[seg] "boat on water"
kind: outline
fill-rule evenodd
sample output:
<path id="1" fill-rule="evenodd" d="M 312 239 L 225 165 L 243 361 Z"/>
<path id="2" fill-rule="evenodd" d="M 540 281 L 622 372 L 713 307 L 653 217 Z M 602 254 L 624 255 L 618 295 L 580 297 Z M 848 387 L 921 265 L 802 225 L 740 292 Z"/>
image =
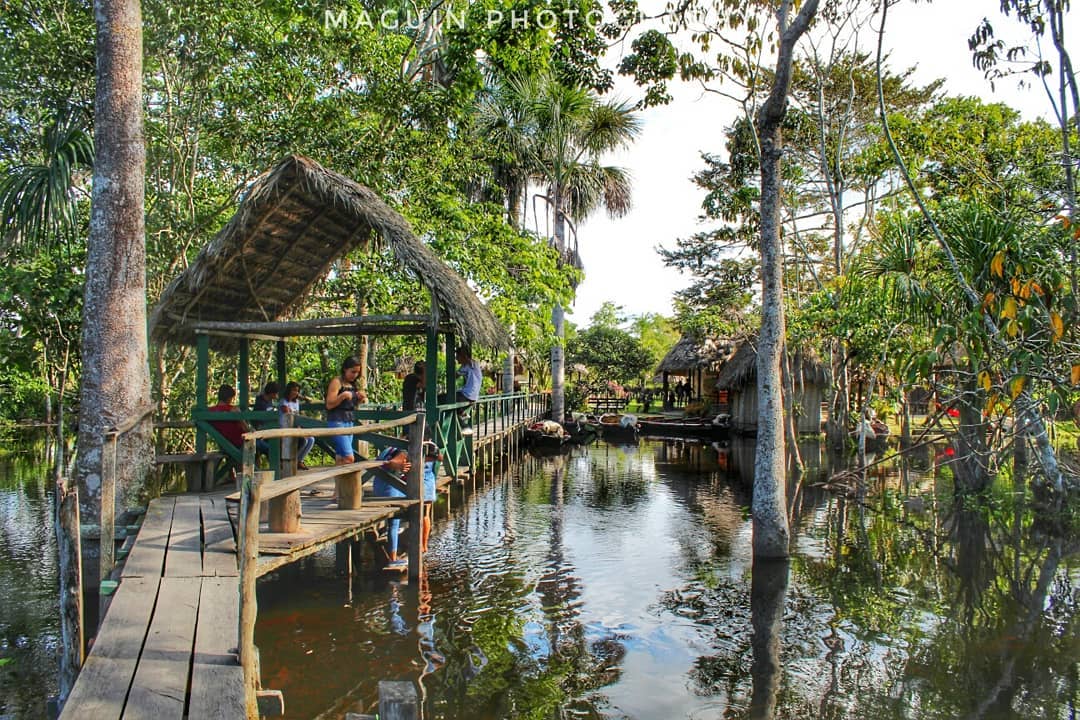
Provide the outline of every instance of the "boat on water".
<path id="1" fill-rule="evenodd" d="M 617 414 L 613 413 L 602 415 L 599 419 L 599 424 L 601 435 L 605 440 L 620 442 L 637 442 L 639 434 L 638 420 L 636 416 L 631 414 Z"/>
<path id="2" fill-rule="evenodd" d="M 720 415 L 715 417 L 703 418 L 672 418 L 661 416 L 648 417 L 638 420 L 639 432 L 644 435 L 662 437 L 692 437 L 712 440 L 727 439 L 730 434 L 730 424 L 728 416 Z"/>
<path id="3" fill-rule="evenodd" d="M 547 420 L 530 424 L 524 431 L 525 439 L 535 447 L 558 448 L 570 440 L 570 435 L 559 423 Z"/>

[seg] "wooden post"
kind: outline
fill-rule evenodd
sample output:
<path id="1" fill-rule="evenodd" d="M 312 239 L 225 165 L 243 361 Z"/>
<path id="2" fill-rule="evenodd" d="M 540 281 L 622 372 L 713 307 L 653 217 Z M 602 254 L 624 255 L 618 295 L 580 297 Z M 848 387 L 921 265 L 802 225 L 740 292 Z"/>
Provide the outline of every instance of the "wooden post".
<path id="1" fill-rule="evenodd" d="M 335 477 L 335 486 L 338 499 L 338 508 L 348 510 L 360 509 L 362 506 L 362 473 L 358 471 L 341 475 Z"/>
<path id="2" fill-rule="evenodd" d="M 241 338 L 239 346 L 237 375 L 238 395 L 238 405 L 241 410 L 247 410 L 250 406 L 250 398 L 251 394 L 250 383 L 249 355 L 250 341 L 246 338 Z M 256 391 L 261 392 L 261 388 Z"/>
<path id="3" fill-rule="evenodd" d="M 280 469 L 278 475 L 280 479 L 294 476 L 297 471 L 297 451 L 299 438 L 289 438 L 281 438 L 280 455 Z M 296 419 L 293 412 L 280 413 L 279 427 L 293 429 L 296 425 Z"/>
<path id="4" fill-rule="evenodd" d="M 287 358 L 286 343 L 284 339 L 279 339 L 276 344 L 275 353 L 275 360 L 276 378 L 283 394 L 287 382 Z"/>
<path id="5" fill-rule="evenodd" d="M 413 683 L 409 681 L 379 681 L 378 685 L 379 695 L 379 711 L 378 716 L 380 720 L 419 720 L 419 708 L 417 692 Z"/>
<path id="6" fill-rule="evenodd" d="M 194 410 L 203 410 L 207 409 L 208 380 L 209 372 L 208 368 L 209 362 L 209 336 L 205 334 L 197 334 L 196 365 L 196 389 Z M 206 453 L 207 439 L 206 432 L 196 424 L 196 453 L 201 454 Z"/>
<path id="7" fill-rule="evenodd" d="M 56 479 L 56 529 L 58 546 L 61 636 L 59 686 L 59 701 L 61 705 L 65 702 L 73 687 L 84 660 L 84 643 L 79 505 L 77 484 L 68 482 L 62 475 L 62 468 L 58 468 Z"/>
<path id="8" fill-rule="evenodd" d="M 238 632 L 238 650 L 244 678 L 245 702 L 248 718 L 254 720 L 259 717 L 257 694 L 260 682 L 258 667 L 257 651 L 254 641 L 255 626 L 257 615 L 256 583 L 259 548 L 258 532 L 259 526 L 260 491 L 259 482 L 255 475 L 256 446 L 253 438 L 244 438 L 240 517 L 240 616 Z"/>
<path id="9" fill-rule="evenodd" d="M 419 579 L 423 570 L 423 558 L 420 550 L 421 544 L 422 523 L 424 511 L 424 490 L 423 483 L 424 461 L 423 443 L 426 415 L 425 411 L 417 411 L 416 422 L 410 427 L 408 456 L 412 466 L 407 476 L 407 498 L 419 500 L 408 509 L 410 552 L 408 556 L 408 575 L 410 579 Z"/>
<path id="10" fill-rule="evenodd" d="M 100 558 L 99 567 L 99 589 L 101 582 L 107 579 L 115 564 L 115 496 L 117 432 L 113 431 L 106 434 L 102 443 L 99 547 Z M 104 617 L 99 617 L 99 624 L 104 621 Z"/>

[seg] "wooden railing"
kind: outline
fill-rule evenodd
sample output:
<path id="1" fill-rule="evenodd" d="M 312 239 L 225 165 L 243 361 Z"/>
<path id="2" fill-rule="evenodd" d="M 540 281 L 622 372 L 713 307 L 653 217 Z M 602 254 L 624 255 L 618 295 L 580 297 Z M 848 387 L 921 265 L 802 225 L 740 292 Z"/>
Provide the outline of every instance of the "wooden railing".
<path id="1" fill-rule="evenodd" d="M 258 717 L 259 670 L 254 635 L 257 612 L 256 585 L 259 551 L 259 511 L 264 481 L 255 471 L 256 439 L 277 440 L 309 436 L 324 437 L 356 434 L 358 427 L 328 428 L 310 428 L 281 428 L 261 430 L 245 434 L 244 439 L 240 499 L 239 547 L 240 589 L 240 615 L 238 633 L 239 656 L 244 675 L 245 695 L 249 719 Z M 421 411 L 394 420 L 362 426 L 365 433 L 382 432 L 409 426 L 408 456 L 412 466 L 407 476 L 407 499 L 416 501 L 407 509 L 412 547 L 420 548 L 421 517 L 423 502 L 423 460 L 422 447 L 426 414 Z M 414 580 L 420 577 L 423 561 L 421 552 L 410 552 L 408 574 Z M 339 466 L 341 472 L 354 473 L 357 468 L 350 466 Z"/>

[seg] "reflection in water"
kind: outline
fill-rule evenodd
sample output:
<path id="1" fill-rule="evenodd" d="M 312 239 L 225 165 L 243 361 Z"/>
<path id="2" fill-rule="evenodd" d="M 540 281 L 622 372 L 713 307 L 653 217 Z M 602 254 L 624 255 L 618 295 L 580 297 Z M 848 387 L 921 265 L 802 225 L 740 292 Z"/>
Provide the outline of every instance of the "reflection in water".
<path id="1" fill-rule="evenodd" d="M 289 719 L 341 720 L 348 712 L 374 712 L 379 679 L 410 679 L 419 684 L 426 720 L 529 718 L 741 718 L 948 719 L 1066 718 L 1075 712 L 1079 652 L 1076 540 L 1049 535 L 1008 476 L 984 500 L 955 499 L 952 460 L 944 448 L 930 448 L 907 463 L 885 462 L 870 469 L 850 497 L 817 484 L 842 469 L 806 446 L 807 480 L 788 487 L 794 550 L 789 564 L 752 564 L 749 516 L 753 442 L 701 443 L 672 440 L 623 446 L 601 443 L 543 458 L 527 458 L 490 488 L 456 500 L 453 514 L 436 522 L 425 577 L 413 584 L 375 570 L 358 573 L 352 597 L 330 551 L 280 570 L 260 581 L 258 634 L 264 686 L 284 690 Z M 7 473 L 0 468 L 0 660 L 14 660 L 0 668 L 0 713 L 35 719 L 44 716 L 42 700 L 55 682 L 55 566 L 45 474 Z"/>
<path id="2" fill-rule="evenodd" d="M 44 718 L 46 714 L 45 698 L 56 693 L 57 653 L 59 630 L 57 611 L 58 594 L 55 535 L 52 531 L 52 483 L 48 482 L 43 453 L 35 456 L 19 455 L 0 459 L 0 716 L 20 718 Z"/>
<path id="3" fill-rule="evenodd" d="M 751 587 L 751 609 L 753 632 L 752 692 L 749 717 L 762 720 L 769 720 L 774 717 L 777 694 L 781 679 L 780 646 L 784 611 L 790 564 L 788 560 L 766 560 L 755 558 L 753 565 Z"/>
<path id="4" fill-rule="evenodd" d="M 511 476 L 471 498 L 434 532 L 428 575 L 417 590 L 364 573 L 352 607 L 340 614 L 341 582 L 321 574 L 317 561 L 293 578 L 281 572 L 261 584 L 259 640 L 266 686 L 285 689 L 292 717 L 340 718 L 348 711 L 371 711 L 379 678 L 411 678 L 421 681 L 425 718 L 845 718 L 1066 717 L 1076 688 L 1076 558 L 1031 537 L 1032 512 L 1015 507 L 954 500 L 948 457 L 932 452 L 908 464 L 882 463 L 864 474 L 850 498 L 808 482 L 788 487 L 796 554 L 789 562 L 752 564 L 748 518 L 753 444 L 736 440 L 728 445 L 659 440 L 628 447 L 603 443 L 521 463 Z M 810 479 L 836 473 L 815 448 L 804 449 Z M 387 621 L 386 608 L 394 605 L 405 627 Z"/>

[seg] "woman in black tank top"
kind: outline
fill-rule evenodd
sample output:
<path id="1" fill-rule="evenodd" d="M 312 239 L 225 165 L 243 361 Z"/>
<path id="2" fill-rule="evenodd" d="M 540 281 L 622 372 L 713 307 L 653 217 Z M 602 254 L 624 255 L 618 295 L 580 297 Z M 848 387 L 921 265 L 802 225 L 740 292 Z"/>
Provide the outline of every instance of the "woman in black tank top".
<path id="1" fill-rule="evenodd" d="M 367 401 L 365 395 L 356 389 L 355 382 L 361 370 L 360 362 L 356 357 L 350 356 L 342 363 L 340 375 L 332 378 L 328 386 L 325 401 L 328 427 L 349 427 L 353 425 L 353 413 L 357 406 Z M 339 435 L 330 438 L 335 450 L 335 464 L 348 464 L 355 461 L 352 442 L 352 435 Z"/>

